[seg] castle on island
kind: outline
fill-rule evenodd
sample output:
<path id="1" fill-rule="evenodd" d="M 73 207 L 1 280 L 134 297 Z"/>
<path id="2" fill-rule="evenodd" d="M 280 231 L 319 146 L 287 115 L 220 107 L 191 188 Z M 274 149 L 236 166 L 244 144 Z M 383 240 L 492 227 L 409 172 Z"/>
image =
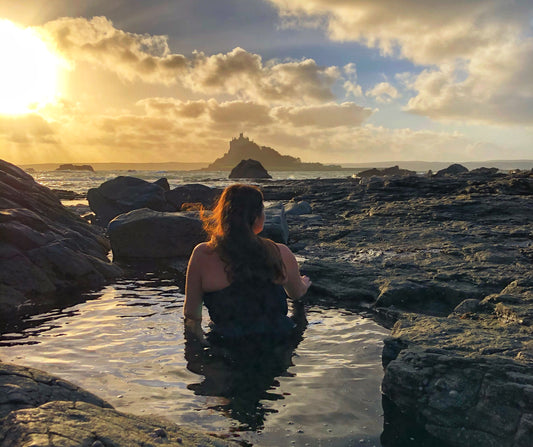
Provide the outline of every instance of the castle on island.
<path id="1" fill-rule="evenodd" d="M 219 170 L 224 171 L 233 169 L 241 160 L 253 159 L 258 161 L 268 170 L 276 170 L 280 171 L 295 170 L 336 170 L 342 168 L 337 165 L 324 165 L 320 163 L 305 163 L 299 158 L 281 154 L 273 148 L 265 146 L 260 146 L 246 136 L 241 132 L 238 138 L 234 137 L 230 142 L 229 151 L 209 165 L 206 170 L 214 171 Z"/>

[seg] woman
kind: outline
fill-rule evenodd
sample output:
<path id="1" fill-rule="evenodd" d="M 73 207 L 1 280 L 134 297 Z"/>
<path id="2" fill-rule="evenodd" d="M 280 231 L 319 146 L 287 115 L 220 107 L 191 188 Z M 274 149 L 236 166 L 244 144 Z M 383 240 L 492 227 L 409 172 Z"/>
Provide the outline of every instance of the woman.
<path id="1" fill-rule="evenodd" d="M 311 283 L 307 276 L 301 276 L 296 259 L 288 247 L 258 236 L 263 229 L 265 218 L 262 194 L 258 188 L 246 185 L 234 184 L 225 189 L 211 215 L 202 219 L 210 240 L 196 246 L 189 261 L 186 280 L 186 295 L 184 307 L 185 325 L 187 331 L 201 337 L 202 302 L 206 305 L 213 324 L 212 333 L 224 338 L 235 338 L 258 334 L 284 335 L 290 332 L 295 325 L 287 316 L 286 294 L 293 299 L 298 299 L 306 293 Z"/>

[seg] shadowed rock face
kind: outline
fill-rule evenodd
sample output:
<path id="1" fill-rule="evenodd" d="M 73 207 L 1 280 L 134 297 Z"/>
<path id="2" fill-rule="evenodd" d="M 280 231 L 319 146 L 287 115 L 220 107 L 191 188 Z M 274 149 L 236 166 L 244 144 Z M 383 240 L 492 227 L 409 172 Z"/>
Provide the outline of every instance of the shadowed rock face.
<path id="1" fill-rule="evenodd" d="M 52 191 L 35 182 L 31 176 L 15 166 L 0 160 L 0 260 L 2 267 L 0 271 L 0 318 L 5 319 L 12 312 L 28 301 L 41 302 L 63 292 L 98 287 L 121 273 L 119 268 L 110 264 L 107 259 L 109 244 L 100 232 L 66 209 Z"/>
<path id="2" fill-rule="evenodd" d="M 203 229 L 201 221 L 195 213 L 171 213 L 159 212 L 144 208 L 120 215 L 110 222 L 107 232 L 111 242 L 114 259 L 125 258 L 165 258 L 188 257 L 197 244 L 206 240 L 206 235 Z"/>

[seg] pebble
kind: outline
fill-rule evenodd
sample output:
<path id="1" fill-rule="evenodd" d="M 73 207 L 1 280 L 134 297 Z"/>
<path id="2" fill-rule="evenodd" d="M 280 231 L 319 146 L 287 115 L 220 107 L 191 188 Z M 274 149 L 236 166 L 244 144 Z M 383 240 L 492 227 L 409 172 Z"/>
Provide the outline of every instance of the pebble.
<path id="1" fill-rule="evenodd" d="M 154 437 L 162 438 L 166 438 L 167 436 L 167 434 L 164 429 L 160 428 L 157 428 L 153 433 Z"/>

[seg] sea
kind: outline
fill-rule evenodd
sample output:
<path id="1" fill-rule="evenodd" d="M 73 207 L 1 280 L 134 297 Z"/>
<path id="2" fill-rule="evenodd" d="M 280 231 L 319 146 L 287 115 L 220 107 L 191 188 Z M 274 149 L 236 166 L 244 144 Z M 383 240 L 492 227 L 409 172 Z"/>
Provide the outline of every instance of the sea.
<path id="1" fill-rule="evenodd" d="M 162 178 L 166 178 L 171 188 L 185 184 L 198 183 L 213 187 L 224 187 L 236 182 L 228 178 L 228 171 L 213 171 L 145 170 L 122 170 L 86 171 L 69 171 L 43 170 L 30 172 L 36 181 L 52 189 L 58 189 L 72 191 L 79 194 L 85 194 L 91 188 L 97 187 L 103 183 L 119 176 L 130 176 L 153 182 Z M 291 180 L 335 178 L 345 178 L 356 174 L 358 170 L 345 169 L 337 171 L 275 171 L 269 172 L 273 180 Z"/>

